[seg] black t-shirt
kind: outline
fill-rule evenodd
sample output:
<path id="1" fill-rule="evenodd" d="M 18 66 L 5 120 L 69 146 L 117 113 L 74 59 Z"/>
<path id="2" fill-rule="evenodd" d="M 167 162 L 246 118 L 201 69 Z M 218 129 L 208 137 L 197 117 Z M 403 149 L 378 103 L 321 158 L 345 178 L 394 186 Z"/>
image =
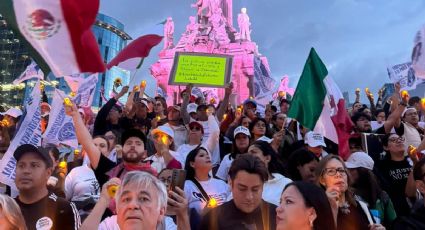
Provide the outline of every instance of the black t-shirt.
<path id="1" fill-rule="evenodd" d="M 383 190 L 387 192 L 391 199 L 398 217 L 399 216 L 405 216 L 409 214 L 410 210 L 405 193 L 405 189 L 409 175 L 412 169 L 412 167 L 406 157 L 403 161 L 394 161 L 387 158 L 383 160 L 377 162 L 376 167 L 375 173 L 380 181 Z"/>
<path id="2" fill-rule="evenodd" d="M 359 203 L 357 203 L 357 207 L 354 206 L 350 206 L 349 210 L 351 211 L 347 214 L 345 214 L 340 211 L 338 212 L 337 221 L 337 229 L 340 230 L 352 230 L 369 229 L 368 224 L 369 226 L 369 221 L 366 215 L 362 209 Z"/>
<path id="3" fill-rule="evenodd" d="M 62 198 L 58 197 L 52 192 L 45 197 L 38 201 L 32 204 L 25 204 L 19 201 L 19 196 L 15 199 L 18 204 L 20 208 L 26 223 L 28 230 L 45 229 L 49 229 L 72 230 L 76 230 L 80 228 L 81 223 L 79 214 L 74 204 L 69 202 Z"/>
<path id="4" fill-rule="evenodd" d="M 108 172 L 116 166 L 117 164 L 106 157 L 102 154 L 100 154 L 100 158 L 99 160 L 98 167 L 97 168 L 93 170 L 95 174 L 95 176 L 101 188 L 109 179 L 109 177 L 106 173 Z"/>
<path id="5" fill-rule="evenodd" d="M 204 230 L 209 229 L 214 230 L 218 229 L 223 230 L 248 230 L 252 229 L 263 230 L 272 230 L 276 229 L 276 206 L 267 202 L 263 201 L 262 202 L 259 208 L 248 214 L 241 211 L 235 205 L 233 199 L 209 211 L 202 219 L 199 230 L 200 229 Z M 263 222 L 263 218 L 268 221 Z"/>

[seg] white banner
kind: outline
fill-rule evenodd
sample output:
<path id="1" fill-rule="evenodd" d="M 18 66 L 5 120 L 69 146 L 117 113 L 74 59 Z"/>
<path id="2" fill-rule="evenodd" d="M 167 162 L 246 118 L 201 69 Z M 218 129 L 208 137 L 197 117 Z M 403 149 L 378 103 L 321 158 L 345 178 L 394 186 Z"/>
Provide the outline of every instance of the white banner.
<path id="1" fill-rule="evenodd" d="M 411 62 L 406 62 L 408 63 L 404 63 L 392 66 L 387 68 L 388 74 L 391 81 L 391 82 L 395 83 L 399 82 L 402 90 L 410 90 L 415 89 L 418 81 L 418 79 L 416 78 L 414 69 L 411 66 Z"/>
<path id="2" fill-rule="evenodd" d="M 416 76 L 419 78 L 425 79 L 425 30 L 425 26 L 423 26 L 417 33 L 414 40 L 414 48 L 413 48 L 411 57 L 412 67 L 415 71 Z"/>
<path id="3" fill-rule="evenodd" d="M 19 84 L 24 81 L 34 78 L 39 78 L 37 79 L 43 80 L 44 78 L 44 74 L 38 66 L 33 60 L 26 68 L 24 72 L 16 79 L 13 82 L 14 85 Z"/>
<path id="4" fill-rule="evenodd" d="M 20 125 L 20 127 L 15 136 L 11 142 L 9 147 L 2 159 L 0 163 L 0 182 L 4 184 L 9 185 L 13 190 L 17 190 L 14 182 L 15 176 L 16 161 L 13 154 L 17 147 L 24 144 L 31 144 L 35 146 L 41 146 L 41 127 L 40 123 L 41 119 L 40 102 L 41 98 L 40 91 L 40 85 L 39 80 L 34 87 L 32 92 L 26 100 L 24 104 L 26 105 L 25 110 L 23 115 L 24 119 Z"/>
<path id="5" fill-rule="evenodd" d="M 264 115 L 265 109 L 265 105 L 269 103 L 269 102 L 273 100 L 273 94 L 276 89 L 276 81 L 271 77 L 269 72 L 259 57 L 254 57 L 254 97 L 257 104 L 257 110 L 260 114 Z"/>
<path id="6" fill-rule="evenodd" d="M 61 90 L 55 89 L 52 104 L 52 109 L 49 115 L 49 121 L 46 129 L 43 135 L 43 144 L 53 144 L 57 145 L 61 144 L 65 144 L 74 148 L 78 148 L 78 143 L 72 119 L 70 116 L 66 115 L 64 106 L 63 101 L 66 96 Z"/>
<path id="7" fill-rule="evenodd" d="M 81 81 L 76 95 L 74 101 L 81 107 L 90 107 L 92 104 L 94 96 L 94 94 L 98 80 L 98 73 L 94 73 Z"/>
<path id="8" fill-rule="evenodd" d="M 78 89 L 81 84 L 81 83 L 84 79 L 84 74 L 72 74 L 74 75 L 64 76 L 64 79 L 70 88 L 72 92 L 77 92 Z"/>

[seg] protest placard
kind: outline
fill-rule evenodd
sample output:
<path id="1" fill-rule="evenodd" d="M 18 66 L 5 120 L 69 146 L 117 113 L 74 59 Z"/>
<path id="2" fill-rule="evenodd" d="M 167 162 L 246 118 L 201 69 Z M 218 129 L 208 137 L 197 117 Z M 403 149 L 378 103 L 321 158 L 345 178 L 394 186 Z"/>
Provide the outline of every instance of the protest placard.
<path id="1" fill-rule="evenodd" d="M 176 52 L 169 80 L 169 85 L 186 85 L 191 83 L 197 86 L 221 87 L 225 87 L 228 82 L 229 84 L 231 77 L 232 61 L 232 57 L 228 55 L 209 54 L 199 53 Z"/>
<path id="2" fill-rule="evenodd" d="M 411 65 L 411 62 L 406 62 L 408 63 L 404 63 L 392 66 L 387 68 L 388 73 L 390 80 L 394 83 L 395 83 L 399 82 L 402 90 L 411 90 L 416 88 L 417 83 L 417 79 L 415 75 L 415 71 L 413 69 Z"/>

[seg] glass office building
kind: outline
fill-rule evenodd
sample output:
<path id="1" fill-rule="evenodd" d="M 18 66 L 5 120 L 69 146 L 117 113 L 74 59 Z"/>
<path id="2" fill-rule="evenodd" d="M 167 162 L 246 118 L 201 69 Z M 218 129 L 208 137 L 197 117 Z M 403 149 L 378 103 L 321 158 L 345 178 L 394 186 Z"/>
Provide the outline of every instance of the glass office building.
<path id="1" fill-rule="evenodd" d="M 31 62 L 27 49 L 23 43 L 19 39 L 14 32 L 9 29 L 6 21 L 0 13 L 0 106 L 0 110 L 4 110 L 13 107 L 22 106 L 24 95 L 25 83 L 17 85 L 12 84 L 13 80 L 20 76 L 20 75 Z"/>
<path id="2" fill-rule="evenodd" d="M 120 22 L 113 18 L 103 14 L 98 14 L 96 21 L 92 29 L 99 45 L 100 51 L 101 54 L 106 63 L 110 62 L 126 45 L 128 40 L 132 39 L 128 34 L 124 32 L 124 25 Z M 103 87 L 104 89 L 106 99 L 110 98 L 112 91 L 113 83 L 116 78 L 121 78 L 122 82 L 122 85 L 128 85 L 130 78 L 130 72 L 117 67 L 113 67 L 105 73 L 99 74 L 99 77 L 93 101 L 93 107 L 101 107 L 102 101 L 100 91 Z M 127 99 L 121 98 L 122 104 Z M 122 88 L 118 88 L 118 92 L 119 90 Z"/>

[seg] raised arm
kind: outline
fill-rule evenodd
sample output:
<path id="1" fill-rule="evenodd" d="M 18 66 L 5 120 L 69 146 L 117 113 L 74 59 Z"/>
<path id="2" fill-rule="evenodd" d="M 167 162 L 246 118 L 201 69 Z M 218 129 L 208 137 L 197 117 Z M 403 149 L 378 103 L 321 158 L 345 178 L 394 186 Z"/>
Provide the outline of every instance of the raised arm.
<path id="1" fill-rule="evenodd" d="M 385 133 L 390 133 L 393 127 L 399 128 L 398 127 L 400 126 L 401 122 L 401 116 L 407 105 L 408 99 L 410 98 L 406 97 L 401 99 L 403 100 L 402 101 L 396 105 L 394 102 L 399 100 L 394 100 L 392 104 L 392 106 L 394 109 L 390 114 L 388 118 L 384 123 Z"/>
<path id="2" fill-rule="evenodd" d="M 181 114 L 183 121 L 185 125 L 190 123 L 190 117 L 188 112 L 187 111 L 187 106 L 188 106 L 191 94 L 192 88 L 192 86 L 194 85 L 190 84 L 186 86 L 186 91 L 187 92 L 183 93 L 183 100 L 181 108 Z"/>
<path id="3" fill-rule="evenodd" d="M 101 154 L 100 150 L 94 145 L 92 137 L 86 127 L 81 117 L 75 104 L 70 105 L 72 106 L 66 105 L 64 105 L 65 109 L 67 115 L 72 117 L 76 134 L 78 141 L 86 152 L 90 160 L 91 165 L 93 169 L 97 169 L 99 161 Z"/>
<path id="4" fill-rule="evenodd" d="M 225 94 L 221 104 L 217 111 L 217 117 L 219 121 L 222 121 L 223 116 L 225 113 L 227 109 L 229 102 L 230 96 L 233 90 L 233 83 L 231 82 L 225 90 Z"/>
<path id="5" fill-rule="evenodd" d="M 210 134 L 208 138 L 206 143 L 208 150 L 209 150 L 211 154 L 219 143 L 219 139 L 220 131 L 218 124 L 214 116 L 213 115 L 209 115 L 208 118 L 208 125 L 210 132 Z"/>

